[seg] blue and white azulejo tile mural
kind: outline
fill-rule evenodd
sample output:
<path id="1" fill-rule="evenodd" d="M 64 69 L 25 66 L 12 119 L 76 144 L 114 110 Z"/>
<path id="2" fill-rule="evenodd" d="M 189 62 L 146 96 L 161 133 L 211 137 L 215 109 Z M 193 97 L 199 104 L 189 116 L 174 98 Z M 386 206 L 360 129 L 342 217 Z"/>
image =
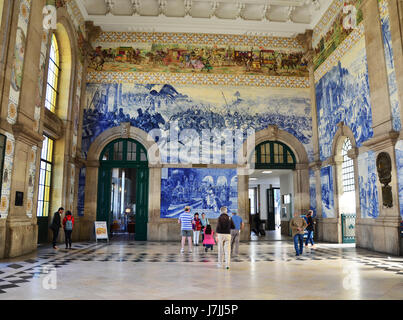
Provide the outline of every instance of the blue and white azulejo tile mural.
<path id="1" fill-rule="evenodd" d="M 390 25 L 390 21 L 388 4 L 388 0 L 379 0 L 379 7 L 381 22 L 383 43 L 385 56 L 386 68 L 388 76 L 388 84 L 392 117 L 392 125 L 394 130 L 399 131 L 401 130 L 400 107 L 399 102 L 395 68 L 391 34 Z"/>
<path id="2" fill-rule="evenodd" d="M 338 128 L 337 124 L 343 121 L 353 132 L 358 147 L 373 135 L 372 126 L 372 118 L 370 101 L 368 75 L 365 44 L 364 39 L 361 39 L 337 64 L 318 81 L 315 87 L 317 107 L 319 139 L 320 159 L 323 161 L 332 155 L 332 144 L 334 136 Z"/>
<path id="3" fill-rule="evenodd" d="M 335 218 L 334 201 L 334 190 L 333 177 L 332 166 L 327 166 L 320 169 L 321 184 L 322 206 L 322 218 Z"/>
<path id="4" fill-rule="evenodd" d="M 139 128 L 148 133 L 154 129 L 159 129 L 169 139 L 173 124 L 175 130 L 181 132 L 185 129 L 194 129 L 201 138 L 203 130 L 216 130 L 220 136 L 224 130 L 239 130 L 246 133 L 247 128 L 257 131 L 265 129 L 270 125 L 275 125 L 295 136 L 305 147 L 311 160 L 313 153 L 311 141 L 312 133 L 312 125 L 309 89 L 301 89 L 209 86 L 157 84 L 131 84 L 127 83 L 111 84 L 88 83 L 86 93 L 87 104 L 84 111 L 83 124 L 82 149 L 85 155 L 88 151 L 91 144 L 100 133 L 123 122 L 130 122 L 132 126 Z M 162 162 L 179 163 L 174 161 L 168 161 L 167 150 L 161 149 Z"/>
<path id="5" fill-rule="evenodd" d="M 373 151 L 369 151 L 361 154 L 358 157 L 359 190 L 360 205 L 361 211 L 361 218 L 377 218 L 379 215 L 379 205 L 378 190 L 376 184 L 377 179 L 376 168 L 376 163 L 375 154 Z"/>
<path id="6" fill-rule="evenodd" d="M 396 144 L 395 146 L 396 158 L 396 162 L 398 181 L 399 195 L 400 213 L 403 221 L 403 140 L 399 140 Z"/>
<path id="7" fill-rule="evenodd" d="M 185 206 L 190 206 L 193 214 L 198 212 L 201 217 L 201 213 L 205 213 L 208 218 L 218 218 L 221 206 L 226 206 L 230 212 L 236 211 L 238 207 L 237 199 L 238 191 L 237 170 L 235 169 L 177 168 L 162 168 L 161 191 L 161 218 L 177 218 L 183 211 Z"/>
<path id="8" fill-rule="evenodd" d="M 315 216 L 317 211 L 316 192 L 316 182 L 315 173 L 313 170 L 309 170 L 309 177 L 310 195 L 310 209 L 313 210 L 313 216 Z"/>

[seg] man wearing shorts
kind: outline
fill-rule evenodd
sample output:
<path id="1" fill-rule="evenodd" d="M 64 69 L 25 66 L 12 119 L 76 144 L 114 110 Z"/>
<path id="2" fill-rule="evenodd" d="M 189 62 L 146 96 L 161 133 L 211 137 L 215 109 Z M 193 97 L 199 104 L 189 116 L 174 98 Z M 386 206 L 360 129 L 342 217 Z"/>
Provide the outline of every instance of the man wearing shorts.
<path id="1" fill-rule="evenodd" d="M 182 240 L 181 243 L 181 253 L 183 253 L 186 240 L 186 238 L 188 239 L 189 251 L 190 252 L 192 252 L 192 221 L 193 217 L 191 213 L 190 212 L 190 207 L 186 206 L 184 210 L 184 214 L 183 212 L 179 217 L 178 223 L 182 224 L 181 225 Z"/>

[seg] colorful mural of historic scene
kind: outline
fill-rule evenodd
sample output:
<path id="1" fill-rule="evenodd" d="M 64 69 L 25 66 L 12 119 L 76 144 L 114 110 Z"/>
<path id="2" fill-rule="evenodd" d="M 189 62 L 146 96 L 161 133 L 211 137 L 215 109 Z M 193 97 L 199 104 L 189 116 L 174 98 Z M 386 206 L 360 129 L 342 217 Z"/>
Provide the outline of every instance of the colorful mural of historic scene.
<path id="1" fill-rule="evenodd" d="M 322 218 L 335 218 L 334 201 L 334 195 L 333 174 L 331 165 L 320 169 L 321 183 L 322 207 Z"/>
<path id="2" fill-rule="evenodd" d="M 316 216 L 317 209 L 316 194 L 316 182 L 315 173 L 313 170 L 309 170 L 309 177 L 310 195 L 310 209 L 313 210 L 313 216 Z"/>
<path id="3" fill-rule="evenodd" d="M 126 72 L 153 72 L 186 73 L 239 74 L 261 74 L 271 76 L 294 76 L 305 77 L 309 75 L 306 62 L 302 61 L 303 52 L 288 52 L 252 47 L 221 47 L 216 45 L 208 46 L 193 45 L 129 43 L 107 43 L 97 46 L 90 56 L 89 71 Z"/>
<path id="4" fill-rule="evenodd" d="M 90 145 L 100 133 L 123 122 L 128 122 L 132 125 L 148 133 L 154 129 L 160 129 L 168 138 L 170 129 L 181 132 L 185 129 L 194 129 L 201 139 L 203 130 L 211 130 L 215 138 L 223 139 L 224 129 L 239 130 L 245 134 L 249 128 L 258 131 L 264 129 L 271 125 L 275 125 L 295 136 L 305 147 L 311 160 L 313 153 L 311 141 L 312 129 L 309 90 L 305 89 L 255 88 L 229 87 L 175 86 L 168 84 L 151 85 L 127 84 L 98 84 L 88 83 L 86 93 L 86 104 L 83 120 L 82 149 L 85 155 Z M 168 139 L 161 138 L 158 142 L 163 162 L 178 163 L 170 160 L 167 149 L 163 145 Z M 188 162 L 201 163 L 196 160 L 189 155 Z M 236 150 L 234 150 L 234 163 L 236 163 Z M 224 163 L 223 156 L 220 162 Z"/>
<path id="5" fill-rule="evenodd" d="M 379 215 L 379 209 L 378 190 L 376 184 L 377 177 L 376 170 L 376 163 L 375 154 L 372 150 L 367 152 L 359 155 L 358 157 L 359 191 L 360 204 L 361 212 L 361 218 L 377 218 Z"/>
<path id="6" fill-rule="evenodd" d="M 320 39 L 314 47 L 315 54 L 313 60 L 315 69 L 319 67 L 336 49 L 349 35 L 354 29 L 347 29 L 343 27 L 343 21 L 348 18 L 346 13 L 343 12 L 343 6 L 340 10 L 334 19 L 332 24 L 328 28 L 326 32 Z M 362 1 L 362 0 L 351 1 L 347 1 L 344 5 L 351 3 L 357 8 L 356 17 L 356 24 L 358 25 L 362 22 L 363 18 L 362 10 L 358 9 Z"/>
<path id="7" fill-rule="evenodd" d="M 389 12 L 388 5 L 386 0 L 378 0 L 381 21 L 383 41 L 384 47 L 386 66 L 387 71 L 388 75 L 388 79 L 391 109 L 393 120 L 393 129 L 397 131 L 401 131 L 400 108 L 398 94 L 397 83 L 394 63 L 392 41 L 391 36 L 390 25 Z"/>
<path id="8" fill-rule="evenodd" d="M 332 144 L 334 136 L 338 128 L 337 124 L 343 121 L 353 132 L 358 148 L 373 135 L 372 124 L 372 116 L 370 102 L 368 75 L 365 45 L 364 39 L 361 39 L 337 64 L 318 81 L 315 88 L 317 105 L 320 157 L 322 161 L 331 156 L 332 152 Z"/>
<path id="9" fill-rule="evenodd" d="M 218 218 L 221 206 L 226 206 L 230 212 L 236 211 L 238 207 L 237 198 L 237 169 L 208 169 L 178 168 L 162 168 L 161 191 L 161 218 L 176 218 L 182 213 L 185 206 L 190 206 L 193 214 L 198 212 L 200 216 L 204 212 L 208 218 Z"/>
<path id="10" fill-rule="evenodd" d="M 399 195 L 400 213 L 403 221 L 403 140 L 399 140 L 396 144 L 395 146 L 396 158 L 396 162 L 398 181 Z"/>

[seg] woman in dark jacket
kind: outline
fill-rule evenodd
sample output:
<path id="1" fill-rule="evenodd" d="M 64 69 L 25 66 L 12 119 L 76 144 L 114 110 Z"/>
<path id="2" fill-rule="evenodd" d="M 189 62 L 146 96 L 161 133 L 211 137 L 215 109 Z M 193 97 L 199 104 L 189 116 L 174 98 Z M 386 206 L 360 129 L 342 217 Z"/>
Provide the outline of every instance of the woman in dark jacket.
<path id="1" fill-rule="evenodd" d="M 306 219 L 308 226 L 306 227 L 307 233 L 308 231 L 307 236 L 305 244 L 306 248 L 308 245 L 308 241 L 310 242 L 312 246 L 314 246 L 313 237 L 314 226 L 314 222 L 312 216 L 313 211 L 311 210 L 309 210 L 306 216 Z"/>
<path id="2" fill-rule="evenodd" d="M 60 207 L 57 212 L 55 212 L 52 222 L 52 223 L 50 226 L 50 228 L 53 232 L 53 247 L 54 249 L 58 249 L 58 247 L 56 246 L 58 234 L 61 227 L 61 214 L 63 214 L 64 210 L 64 208 Z"/>

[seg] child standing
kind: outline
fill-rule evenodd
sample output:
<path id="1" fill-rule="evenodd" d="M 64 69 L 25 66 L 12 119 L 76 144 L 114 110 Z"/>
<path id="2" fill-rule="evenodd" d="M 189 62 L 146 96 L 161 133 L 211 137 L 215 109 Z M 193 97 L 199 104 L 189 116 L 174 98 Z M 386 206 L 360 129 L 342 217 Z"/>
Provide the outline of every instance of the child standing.
<path id="1" fill-rule="evenodd" d="M 198 213 L 195 213 L 194 218 L 192 222 L 193 232 L 193 241 L 195 246 L 198 246 L 199 241 L 200 231 L 202 227 L 201 221 L 199 218 L 199 217 Z"/>
<path id="2" fill-rule="evenodd" d="M 212 250 L 213 250 L 213 245 L 215 244 L 214 237 L 214 230 L 213 232 L 210 225 L 207 225 L 205 229 L 203 230 L 204 236 L 204 238 L 203 243 L 205 247 L 205 252 L 207 252 L 209 248 Z"/>
<path id="3" fill-rule="evenodd" d="M 74 218 L 72 215 L 71 211 L 66 211 L 66 214 L 64 218 L 62 223 L 64 228 L 65 234 L 65 239 L 66 249 L 68 249 L 68 246 L 71 250 L 72 241 L 71 237 L 74 224 Z"/>

